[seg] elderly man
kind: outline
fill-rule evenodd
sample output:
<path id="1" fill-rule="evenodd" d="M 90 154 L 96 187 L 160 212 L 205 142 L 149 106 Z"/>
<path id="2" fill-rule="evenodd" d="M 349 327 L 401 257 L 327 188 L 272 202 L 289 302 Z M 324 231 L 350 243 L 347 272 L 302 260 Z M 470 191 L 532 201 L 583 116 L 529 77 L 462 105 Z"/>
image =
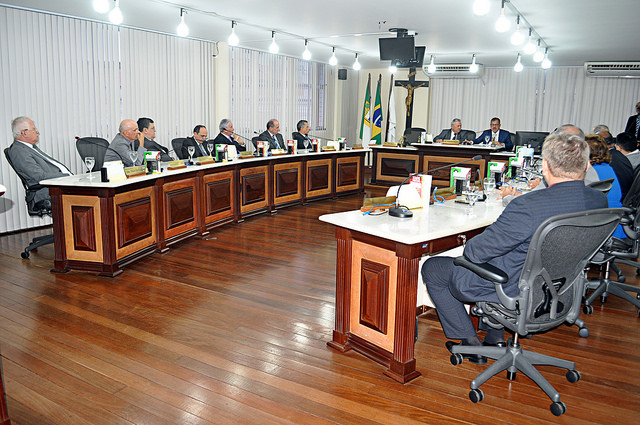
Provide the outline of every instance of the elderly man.
<path id="1" fill-rule="evenodd" d="M 311 139 L 307 136 L 310 130 L 309 122 L 305 120 L 300 120 L 297 124 L 297 131 L 292 134 L 293 138 L 297 141 L 297 150 L 311 149 L 312 145 Z"/>
<path id="2" fill-rule="evenodd" d="M 272 119 L 267 122 L 267 130 L 259 135 L 257 141 L 268 141 L 270 145 L 270 149 L 285 149 L 286 147 L 284 143 L 283 136 L 279 133 L 280 129 L 279 121 L 275 119 Z"/>
<path id="3" fill-rule="evenodd" d="M 518 292 L 518 281 L 527 253 L 532 235 L 545 219 L 558 214 L 608 207 L 605 194 L 584 185 L 583 179 L 589 162 L 589 147 L 583 138 L 566 133 L 548 135 L 542 147 L 542 172 L 549 185 L 547 189 L 533 192 L 515 199 L 507 206 L 497 221 L 467 243 L 464 250 L 464 256 L 476 263 L 489 263 L 507 272 L 509 280 L 503 287 L 508 296 L 515 296 Z M 446 337 L 461 340 L 461 345 L 491 345 L 504 346 L 504 330 L 489 328 L 483 342 L 479 340 L 474 327 L 464 307 L 464 303 L 472 303 L 480 301 L 499 302 L 493 283 L 482 279 L 466 268 L 455 266 L 452 257 L 432 257 L 425 262 L 421 272 L 430 296 L 434 302 Z M 463 355 L 470 361 L 481 365 L 487 361 L 485 357 L 477 355 Z M 457 344 L 449 340 L 446 344 L 448 349 Z"/>
<path id="4" fill-rule="evenodd" d="M 625 129 L 625 133 L 629 134 L 636 140 L 640 140 L 640 102 L 638 102 L 635 108 L 637 113 L 629 117 Z"/>
<path id="5" fill-rule="evenodd" d="M 220 122 L 219 127 L 220 132 L 214 140 L 214 144 L 226 144 L 235 146 L 237 151 L 246 151 L 246 144 L 244 140 L 238 135 L 234 133 L 234 128 L 233 124 L 230 120 L 226 119 L 222 119 Z"/>
<path id="6" fill-rule="evenodd" d="M 474 144 L 485 143 L 487 138 L 493 146 L 504 147 L 506 151 L 512 151 L 513 145 L 509 132 L 505 130 L 501 130 L 501 123 L 499 117 L 493 117 L 490 122 L 490 129 L 485 131 L 477 138 L 473 142 Z"/>
<path id="7" fill-rule="evenodd" d="M 32 120 L 27 117 L 22 116 L 14 119 L 11 124 L 14 139 L 8 151 L 8 155 L 17 174 L 22 177 L 30 188 L 37 185 L 43 180 L 70 175 L 72 174 L 66 166 L 43 152 L 37 145 L 40 134 Z M 40 209 L 50 207 L 50 196 L 47 188 L 43 187 L 36 190 L 28 190 L 26 196 L 26 201 L 30 209 Z"/>
<path id="8" fill-rule="evenodd" d="M 125 167 L 137 166 L 143 164 L 144 160 L 144 139 L 140 142 L 140 146 L 136 149 L 135 142 L 138 138 L 139 132 L 137 123 L 130 119 L 124 119 L 119 126 L 119 133 L 114 137 L 107 150 L 104 160 L 105 162 L 121 160 Z"/>
<path id="9" fill-rule="evenodd" d="M 208 151 L 204 144 L 207 139 L 208 133 L 207 128 L 203 125 L 196 125 L 193 130 L 193 136 L 186 139 L 182 146 L 182 158 L 190 158 L 188 148 L 193 145 L 194 151 L 193 157 L 197 157 L 208 156 L 212 153 Z"/>
<path id="10" fill-rule="evenodd" d="M 454 118 L 451 123 L 451 128 L 442 130 L 442 132 L 433 139 L 434 141 L 445 140 L 460 140 L 461 142 L 466 141 L 470 141 L 474 139 L 470 131 L 461 129 L 461 120 L 458 118 Z"/>
<path id="11" fill-rule="evenodd" d="M 161 153 L 161 161 L 170 161 L 173 159 L 169 156 L 169 152 L 167 148 L 159 144 L 155 140 L 156 134 L 156 130 L 154 122 L 152 119 L 143 117 L 138 119 L 137 123 L 140 134 L 139 134 L 138 138 L 144 146 L 146 151 L 155 151 Z"/>
<path id="12" fill-rule="evenodd" d="M 614 139 L 610 132 L 609 127 L 603 124 L 598 124 L 600 125 L 595 126 L 592 132 L 594 134 L 599 135 L 604 138 L 608 145 L 612 145 L 614 143 Z"/>

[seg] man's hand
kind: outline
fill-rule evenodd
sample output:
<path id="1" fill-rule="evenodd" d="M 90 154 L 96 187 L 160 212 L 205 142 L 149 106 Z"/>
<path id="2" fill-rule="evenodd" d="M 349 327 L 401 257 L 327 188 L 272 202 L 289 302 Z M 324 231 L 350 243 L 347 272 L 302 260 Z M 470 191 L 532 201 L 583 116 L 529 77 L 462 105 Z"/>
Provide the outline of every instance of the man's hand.
<path id="1" fill-rule="evenodd" d="M 144 147 L 144 135 L 141 133 L 139 133 L 137 138 L 138 138 L 139 143 L 140 147 Z"/>
<path id="2" fill-rule="evenodd" d="M 518 196 L 522 194 L 522 192 L 518 191 L 515 187 L 509 186 L 505 186 L 503 185 L 500 189 L 500 198 L 504 198 L 507 196 Z"/>

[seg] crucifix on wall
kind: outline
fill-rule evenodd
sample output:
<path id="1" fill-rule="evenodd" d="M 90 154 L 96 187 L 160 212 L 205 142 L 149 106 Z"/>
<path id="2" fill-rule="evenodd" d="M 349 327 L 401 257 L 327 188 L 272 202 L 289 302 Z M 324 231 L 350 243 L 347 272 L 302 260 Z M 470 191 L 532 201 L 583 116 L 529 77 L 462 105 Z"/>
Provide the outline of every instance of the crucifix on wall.
<path id="1" fill-rule="evenodd" d="M 403 87 L 403 88 L 407 89 L 407 97 L 405 98 L 406 112 L 406 124 L 405 128 L 412 128 L 413 102 L 413 94 L 415 89 L 423 87 L 429 87 L 429 81 L 416 81 L 415 77 L 416 73 L 416 68 L 410 68 L 408 76 L 408 80 L 399 80 L 395 82 L 395 86 Z"/>

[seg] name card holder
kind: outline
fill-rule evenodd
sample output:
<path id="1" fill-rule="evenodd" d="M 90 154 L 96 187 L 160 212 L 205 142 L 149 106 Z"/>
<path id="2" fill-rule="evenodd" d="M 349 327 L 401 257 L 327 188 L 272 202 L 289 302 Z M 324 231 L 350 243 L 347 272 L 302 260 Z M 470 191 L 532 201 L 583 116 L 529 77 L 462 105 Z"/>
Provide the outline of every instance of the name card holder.
<path id="1" fill-rule="evenodd" d="M 363 145 L 361 144 L 355 144 L 352 146 L 352 150 L 357 150 L 364 149 Z"/>
<path id="2" fill-rule="evenodd" d="M 127 178 L 127 179 L 135 177 L 142 176 L 146 175 L 146 169 L 144 165 L 139 165 L 141 166 L 126 167 L 124 168 L 124 172 Z"/>
<path id="3" fill-rule="evenodd" d="M 239 154 L 238 158 L 240 159 L 244 159 L 253 158 L 254 156 L 252 152 L 248 151 L 240 151 Z"/>
<path id="4" fill-rule="evenodd" d="M 186 168 L 186 164 L 185 164 L 184 160 L 173 160 L 175 161 L 170 161 L 168 164 L 168 170 L 174 170 L 179 169 Z"/>
<path id="5" fill-rule="evenodd" d="M 213 163 L 215 163 L 215 161 L 212 156 L 205 156 L 201 157 L 197 157 L 197 162 L 202 165 Z"/>
<path id="6" fill-rule="evenodd" d="M 335 146 L 331 146 L 327 145 L 328 146 L 323 146 L 322 148 L 322 152 L 331 151 L 336 151 Z"/>

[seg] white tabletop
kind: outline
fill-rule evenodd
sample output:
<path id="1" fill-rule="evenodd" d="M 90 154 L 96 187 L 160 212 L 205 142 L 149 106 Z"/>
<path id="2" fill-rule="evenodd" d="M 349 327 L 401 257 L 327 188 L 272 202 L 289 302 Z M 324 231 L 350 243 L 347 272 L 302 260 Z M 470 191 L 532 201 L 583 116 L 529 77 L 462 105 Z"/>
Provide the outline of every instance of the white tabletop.
<path id="1" fill-rule="evenodd" d="M 320 220 L 337 226 L 410 245 L 476 229 L 490 225 L 498 218 L 504 208 L 501 201 L 494 200 L 476 203 L 471 209 L 472 213 L 468 214 L 469 206 L 451 200 L 444 203 L 432 205 L 425 209 L 413 209 L 413 217 L 401 219 L 384 214 L 375 216 L 365 215 L 359 210 L 319 216 Z"/>
<path id="2" fill-rule="evenodd" d="M 423 147 L 450 148 L 457 149 L 470 149 L 486 151 L 486 150 L 493 151 L 497 151 L 504 148 L 500 146 L 496 146 L 481 144 L 465 144 L 461 143 L 457 145 L 453 144 L 445 144 L 438 142 L 434 142 L 432 143 L 427 143 L 423 144 L 419 143 L 412 143 L 412 146 L 418 147 L 422 146 Z"/>

